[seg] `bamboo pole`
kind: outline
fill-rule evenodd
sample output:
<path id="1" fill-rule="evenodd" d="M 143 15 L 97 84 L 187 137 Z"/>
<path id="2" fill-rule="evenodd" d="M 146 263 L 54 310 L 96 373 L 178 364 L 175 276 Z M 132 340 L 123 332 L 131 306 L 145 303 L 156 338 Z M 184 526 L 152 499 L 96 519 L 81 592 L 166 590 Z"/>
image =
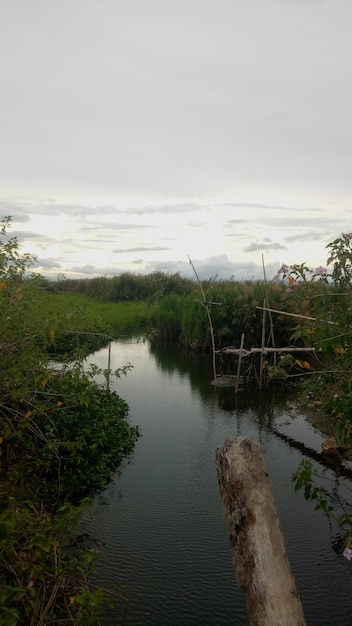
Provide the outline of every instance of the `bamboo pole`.
<path id="1" fill-rule="evenodd" d="M 211 335 L 212 349 L 212 358 L 213 374 L 215 380 L 217 376 L 216 367 L 216 357 L 215 342 L 212 321 L 210 311 L 205 295 L 204 290 L 191 258 L 188 255 L 189 262 L 195 274 L 197 281 L 199 287 L 203 298 L 203 302 L 201 302 L 205 309 L 206 309 L 208 320 Z M 221 304 L 219 303 L 211 303 L 214 304 Z"/>
<path id="2" fill-rule="evenodd" d="M 264 259 L 264 255 L 262 253 L 262 263 L 263 271 L 264 283 L 265 297 L 266 303 L 269 307 L 268 291 L 267 286 L 266 272 Z M 274 328 L 273 321 L 270 309 L 269 311 L 270 333 L 268 343 L 269 344 L 271 335 L 272 345 L 274 348 L 275 346 L 275 341 Z M 276 353 L 274 353 L 274 363 L 276 366 Z"/>
<path id="3" fill-rule="evenodd" d="M 225 441 L 225 446 L 216 450 L 217 474 L 224 512 L 238 584 L 245 590 L 250 626 L 306 626 L 302 607 L 290 568 L 273 498 L 267 470 L 262 451 L 257 440 L 247 437 L 240 437 Z"/>
<path id="4" fill-rule="evenodd" d="M 266 313 L 267 309 L 265 307 L 266 301 L 264 300 L 263 314 L 262 323 L 262 331 L 261 348 L 261 352 L 259 378 L 259 388 L 261 388 L 263 384 L 264 378 L 264 350 L 265 346 L 266 318 Z"/>
<path id="5" fill-rule="evenodd" d="M 241 340 L 239 355 L 238 363 L 236 381 L 235 388 L 235 392 L 237 395 L 239 388 L 239 384 L 241 369 L 242 357 L 242 353 L 244 341 L 244 333 L 242 333 Z"/>
<path id="6" fill-rule="evenodd" d="M 290 316 L 292 317 L 299 318 L 311 321 L 316 321 L 323 322 L 334 325 L 337 323 L 332 321 L 326 320 L 319 320 L 316 318 L 300 314 L 296 314 L 279 310 L 272 309 L 267 307 L 264 307 L 256 306 L 257 309 L 262 310 L 268 311 L 282 315 Z"/>
<path id="7" fill-rule="evenodd" d="M 107 389 L 109 392 L 110 386 L 110 378 L 111 360 L 111 341 L 109 341 L 108 350 L 108 371 L 106 375 L 106 379 Z"/>
<path id="8" fill-rule="evenodd" d="M 245 356 L 256 353 L 283 353 L 306 352 L 319 352 L 316 347 L 294 347 L 288 346 L 286 347 L 280 347 L 276 348 L 268 347 L 253 347 L 248 350 L 242 350 L 242 357 Z M 226 348 L 222 348 L 219 352 L 226 354 L 239 354 L 239 348 L 228 347 Z"/>

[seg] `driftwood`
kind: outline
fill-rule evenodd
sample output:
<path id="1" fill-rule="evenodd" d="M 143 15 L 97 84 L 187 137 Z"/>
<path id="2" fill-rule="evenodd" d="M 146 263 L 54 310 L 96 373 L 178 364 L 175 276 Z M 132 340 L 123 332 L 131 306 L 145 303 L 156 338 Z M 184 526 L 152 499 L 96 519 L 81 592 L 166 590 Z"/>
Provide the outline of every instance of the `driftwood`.
<path id="1" fill-rule="evenodd" d="M 288 561 L 284 542 L 280 528 L 264 458 L 259 443 L 250 437 L 240 437 L 226 441 L 224 447 L 216 450 L 216 461 L 219 484 L 236 573 L 237 582 L 245 590 L 247 607 L 251 626 L 306 626 L 303 611 Z"/>

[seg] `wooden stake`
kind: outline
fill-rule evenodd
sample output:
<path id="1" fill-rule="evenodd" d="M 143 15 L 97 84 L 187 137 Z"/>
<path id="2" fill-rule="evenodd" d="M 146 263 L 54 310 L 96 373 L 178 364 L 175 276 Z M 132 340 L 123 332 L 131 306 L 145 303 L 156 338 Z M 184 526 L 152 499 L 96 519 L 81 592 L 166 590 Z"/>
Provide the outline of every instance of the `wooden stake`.
<path id="1" fill-rule="evenodd" d="M 238 361 L 237 373 L 236 380 L 235 388 L 235 392 L 237 395 L 239 388 L 239 384 L 241 369 L 242 357 L 242 353 L 244 342 L 244 333 L 242 333 L 241 340 L 239 356 Z"/>
<path id="2" fill-rule="evenodd" d="M 207 314 L 211 337 L 212 347 L 212 358 L 213 374 L 215 380 L 217 376 L 216 367 L 216 357 L 215 342 L 214 333 L 211 316 L 209 307 L 209 303 L 206 299 L 203 287 L 200 280 L 193 263 L 188 255 L 189 262 L 195 274 L 197 281 L 199 287 L 202 294 L 203 300 L 201 303 L 206 310 Z M 220 304 L 218 303 L 210 303 L 213 304 Z"/>
<path id="3" fill-rule="evenodd" d="M 291 572 L 273 498 L 267 470 L 261 448 L 257 440 L 247 437 L 239 437 L 225 442 L 224 446 L 216 451 L 216 465 L 224 512 L 238 584 L 245 590 L 247 607 L 251 626 L 306 626 L 304 615 L 294 579 Z"/>
<path id="4" fill-rule="evenodd" d="M 269 306 L 268 294 L 267 283 L 265 265 L 264 260 L 264 256 L 262 253 L 262 265 L 263 269 L 264 285 L 265 295 L 266 305 Z M 272 345 L 275 349 L 275 341 L 274 328 L 273 321 L 270 309 L 269 311 L 270 333 L 269 337 L 269 341 L 271 336 Z M 276 353 L 274 353 L 274 364 L 276 364 Z M 269 342 L 268 340 L 268 344 L 269 346 Z"/>
<path id="5" fill-rule="evenodd" d="M 259 381 L 259 387 L 260 389 L 263 385 L 264 379 L 264 358 L 265 360 L 264 351 L 265 346 L 266 318 L 266 301 L 264 300 L 263 314 L 262 321 L 262 331 L 261 352 L 260 362 Z"/>
<path id="6" fill-rule="evenodd" d="M 106 376 L 107 391 L 108 390 L 109 392 L 110 384 L 110 378 L 111 360 L 111 341 L 109 341 L 108 350 L 108 372 Z"/>

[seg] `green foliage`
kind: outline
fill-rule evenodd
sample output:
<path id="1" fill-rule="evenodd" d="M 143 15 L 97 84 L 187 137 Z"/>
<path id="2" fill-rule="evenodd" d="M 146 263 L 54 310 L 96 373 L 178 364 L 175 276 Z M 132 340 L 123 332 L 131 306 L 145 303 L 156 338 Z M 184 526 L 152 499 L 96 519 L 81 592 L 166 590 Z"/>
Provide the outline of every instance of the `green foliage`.
<path id="1" fill-rule="evenodd" d="M 327 260 L 328 265 L 333 264 L 333 268 L 331 276 L 335 284 L 339 287 L 345 287 L 349 288 L 352 287 L 352 233 L 343 233 L 340 237 L 336 239 L 327 246 L 330 250 L 330 254 Z"/>
<path id="2" fill-rule="evenodd" d="M 314 484 L 313 477 L 318 475 L 318 471 L 308 459 L 303 459 L 298 468 L 294 473 L 292 477 L 295 484 L 295 491 L 304 488 L 304 495 L 306 499 L 316 502 L 315 509 L 324 511 L 328 516 L 332 515 L 333 509 L 332 505 L 330 503 L 331 497 L 327 489 L 321 486 Z"/>
<path id="3" fill-rule="evenodd" d="M 77 292 L 104 302 L 119 302 L 144 301 L 152 303 L 171 293 L 175 293 L 179 295 L 188 295 L 193 289 L 193 282 L 187 278 L 181 277 L 178 273 L 172 274 L 166 274 L 156 271 L 148 275 L 142 275 L 129 272 L 124 273 L 111 277 L 98 277 L 90 279 L 66 279 L 51 283 L 51 288 L 58 292 L 64 291 L 68 292 L 70 291 Z"/>
<path id="4" fill-rule="evenodd" d="M 110 372 L 97 369 L 83 373 L 79 363 L 72 369 L 67 369 L 51 375 L 48 371 L 42 387 L 37 393 L 35 405 L 24 414 L 2 411 L 2 432 L 1 459 L 3 467 L 7 469 L 8 478 L 13 478 L 17 485 L 22 485 L 22 497 L 35 496 L 34 488 L 38 489 L 37 497 L 47 502 L 53 501 L 57 503 L 63 500 L 77 501 L 89 494 L 104 487 L 123 459 L 132 451 L 139 430 L 127 422 L 128 406 L 116 393 L 97 384 L 92 378 L 102 374 L 109 380 Z"/>
<path id="5" fill-rule="evenodd" d="M 94 382 L 93 376 L 104 373 L 96 368 L 83 375 L 78 367 L 72 371 L 69 370 L 59 376 L 55 376 L 48 381 L 46 396 L 47 406 L 49 395 L 52 407 L 50 414 L 51 420 L 47 422 L 44 433 L 47 440 L 41 450 L 41 462 L 49 471 L 49 478 L 59 477 L 59 491 L 56 495 L 62 494 L 66 499 L 75 500 L 80 498 L 104 487 L 121 462 L 132 450 L 139 430 L 130 426 L 127 421 L 128 407 L 118 394 L 102 388 Z M 50 480 L 48 485 L 54 484 Z"/>
<path id="6" fill-rule="evenodd" d="M 343 446 L 347 447 L 351 446 L 352 438 L 352 377 L 340 383 L 339 392 L 336 392 L 326 403 L 325 408 L 328 414 L 334 419 L 335 427 L 335 435 L 338 442 Z"/>
<path id="7" fill-rule="evenodd" d="M 109 391 L 112 372 L 92 367 L 85 372 L 81 359 L 88 349 L 88 345 L 79 351 L 79 360 L 57 370 L 51 362 L 51 353 L 57 349 L 58 337 L 68 330 L 77 336 L 81 324 L 92 336 L 99 327 L 97 322 L 76 307 L 58 313 L 44 279 L 28 272 L 35 260 L 29 255 L 21 255 L 17 239 L 7 237 L 11 218 L 5 218 L 0 227 L 0 311 L 2 323 L 0 330 L 0 512 L 0 625 L 28 624 L 35 626 L 61 623 L 72 624 L 97 624 L 105 595 L 100 589 L 92 589 L 88 581 L 93 555 L 72 547 L 75 526 L 82 510 L 83 498 L 103 487 L 126 455 L 130 454 L 139 431 L 127 422 L 128 406 L 117 394 Z M 129 365 L 114 372 L 118 376 L 128 373 Z M 97 377 L 103 378 L 104 384 L 97 384 Z"/>
<path id="8" fill-rule="evenodd" d="M 108 323 L 113 336 L 119 328 L 142 328 L 146 330 L 154 326 L 154 336 L 179 342 L 185 345 L 196 344 L 204 348 L 211 348 L 211 335 L 205 303 L 197 282 L 182 277 L 178 274 L 164 274 L 160 271 L 147 275 L 138 275 L 127 273 L 109 278 L 103 277 L 80 280 L 60 280 L 50 286 L 57 292 L 54 301 L 59 302 L 61 297 L 67 298 L 70 291 L 77 302 L 78 293 L 85 295 L 87 299 L 78 301 L 88 305 L 90 311 L 95 310 L 106 329 Z M 291 312 L 293 305 L 284 285 L 275 280 L 265 286 L 263 282 L 236 282 L 232 280 L 222 281 L 211 279 L 200 283 L 209 303 L 216 347 L 220 348 L 229 345 L 238 345 L 243 331 L 245 335 L 245 348 L 260 345 L 262 312 L 255 307 L 263 306 L 265 298 L 270 307 Z M 278 315 L 275 320 L 275 342 L 282 345 L 288 342 L 292 321 L 286 317 Z M 69 342 L 68 350 L 74 348 L 75 337 L 66 337 L 64 342 Z M 308 311 L 308 302 L 302 302 L 301 310 Z M 95 298 L 95 305 L 88 298 Z"/>
<path id="9" fill-rule="evenodd" d="M 352 516 L 349 505 L 337 496 L 336 486 L 336 482 L 325 477 L 308 459 L 303 459 L 300 464 L 292 476 L 296 491 L 303 489 L 305 498 L 315 503 L 315 510 L 321 510 L 331 522 L 335 522 L 338 530 L 343 536 L 343 540 L 349 551 L 351 549 L 352 533 Z M 326 483 L 330 483 L 330 490 L 322 485 L 322 480 Z M 345 549 L 344 556 L 347 556 Z"/>
<path id="10" fill-rule="evenodd" d="M 216 347 L 218 349 L 227 345 L 239 345 L 242 333 L 245 333 L 245 347 L 249 348 L 261 343 L 261 329 L 262 311 L 256 308 L 263 305 L 266 296 L 272 308 L 284 310 L 292 310 L 293 303 L 287 302 L 286 288 L 276 281 L 269 284 L 266 290 L 263 282 L 204 281 L 202 285 L 210 311 Z M 211 348 L 211 337 L 208 317 L 198 285 L 194 285 L 194 292 L 188 296 L 179 296 L 175 294 L 171 294 L 162 299 L 154 309 L 153 318 L 154 325 L 157 330 L 157 336 L 179 341 L 186 345 L 196 341 L 204 348 Z M 286 345 L 291 331 L 292 322 L 283 316 L 279 316 L 275 321 L 275 340 L 278 345 Z"/>
<path id="11" fill-rule="evenodd" d="M 154 310 L 153 321 L 156 328 L 158 337 L 175 341 L 186 344 L 191 340 L 205 340 L 206 333 L 206 315 L 202 309 L 196 301 L 190 297 L 186 297 L 175 294 L 171 294 L 164 297 Z"/>
<path id="12" fill-rule="evenodd" d="M 287 377 L 287 370 L 291 371 L 292 368 L 295 367 L 295 361 L 294 357 L 290 354 L 286 354 L 282 356 L 272 365 L 267 364 L 267 371 L 269 380 L 274 380 Z"/>
<path id="13" fill-rule="evenodd" d="M 0 624 L 5 625 L 26 623 L 34 626 L 53 624 L 61 620 L 65 623 L 97 624 L 96 616 L 100 609 L 103 601 L 103 594 L 89 588 L 89 577 L 93 570 L 95 557 L 93 552 L 82 554 L 75 545 L 73 533 L 86 502 L 79 507 L 65 504 L 54 515 L 42 506 L 36 506 L 30 501 L 18 500 L 9 496 L 6 509 L 0 516 L 0 552 L 3 564 L 3 578 L 0 593 Z"/>
<path id="14" fill-rule="evenodd" d="M 77 293 L 60 291 L 62 292 L 48 294 L 48 304 L 49 310 L 56 314 L 60 314 L 56 326 L 55 341 L 50 344 L 50 353 L 56 358 L 83 358 L 88 354 L 105 346 L 112 338 L 116 338 L 126 334 L 146 332 L 151 328 L 151 319 L 154 306 L 145 302 L 124 302 L 110 303 L 102 302 L 90 297 Z"/>
<path id="15" fill-rule="evenodd" d="M 309 298 L 311 305 L 310 314 L 315 317 L 296 326 L 291 336 L 291 340 L 302 345 L 315 347 L 321 361 L 322 371 L 319 375 L 329 372 L 330 383 L 325 388 L 324 398 L 326 402 L 325 409 L 335 422 L 335 433 L 340 443 L 347 445 L 352 443 L 352 380 L 351 376 L 352 366 L 352 294 L 350 280 L 352 273 L 351 235 L 344 234 L 327 246 L 330 250 L 328 263 L 333 262 L 333 270 L 329 271 L 322 267 L 310 270 L 303 264 L 297 272 L 297 266 L 283 266 L 280 272 L 290 287 L 293 279 L 295 283 L 290 290 L 299 308 L 301 290 L 303 290 L 305 299 Z"/>
<path id="16" fill-rule="evenodd" d="M 310 297 L 311 313 L 315 318 L 296 326 L 290 339 L 301 342 L 305 346 L 309 345 L 315 347 L 320 356 L 322 370 L 306 384 L 306 390 L 311 397 L 315 395 L 324 400 L 324 410 L 331 420 L 331 427 L 338 443 L 346 447 L 352 447 L 352 233 L 344 234 L 327 245 L 330 252 L 327 261 L 328 266 L 332 264 L 332 271 L 321 267 L 311 270 L 304 264 L 288 266 L 284 264 L 279 271 L 299 306 L 300 299 Z M 345 530 L 345 540 L 347 544 L 344 554 L 349 560 L 352 556 L 351 542 L 352 530 L 352 517 L 349 504 L 340 514 L 336 514 L 330 493 L 324 488 L 316 484 L 317 472 L 308 461 L 303 461 L 293 476 L 296 489 L 304 488 L 305 498 L 318 502 L 316 508 L 320 508 L 330 517 L 336 517 L 339 528 Z"/>

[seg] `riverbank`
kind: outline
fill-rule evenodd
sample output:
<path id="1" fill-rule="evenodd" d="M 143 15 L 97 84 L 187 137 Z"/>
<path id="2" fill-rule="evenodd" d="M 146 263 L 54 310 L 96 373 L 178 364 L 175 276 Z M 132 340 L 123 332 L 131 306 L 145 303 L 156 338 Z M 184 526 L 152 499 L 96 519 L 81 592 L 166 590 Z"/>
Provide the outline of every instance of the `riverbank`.
<path id="1" fill-rule="evenodd" d="M 128 405 L 117 392 L 110 390 L 112 372 L 93 367 L 84 369 L 82 356 L 89 345 L 77 344 L 72 352 L 63 355 L 59 337 L 98 337 L 99 322 L 83 312 L 82 308 L 65 304 L 57 307 L 58 299 L 51 298 L 44 279 L 28 272 L 34 260 L 28 255 L 20 256 L 17 239 L 5 237 L 10 220 L 4 220 L 0 226 L 0 315 L 1 319 L 0 386 L 0 620 L 1 626 L 47 626 L 59 623 L 82 625 L 97 624 L 104 601 L 104 591 L 91 586 L 90 577 L 95 555 L 81 550 L 74 530 L 91 497 L 106 485 L 123 460 L 131 454 L 139 430 L 128 421 Z M 127 363 L 116 368 L 116 376 L 126 374 L 130 368 Z M 54 367 L 53 356 L 63 358 L 60 367 Z M 96 377 L 103 374 L 103 384 L 97 384 Z"/>

